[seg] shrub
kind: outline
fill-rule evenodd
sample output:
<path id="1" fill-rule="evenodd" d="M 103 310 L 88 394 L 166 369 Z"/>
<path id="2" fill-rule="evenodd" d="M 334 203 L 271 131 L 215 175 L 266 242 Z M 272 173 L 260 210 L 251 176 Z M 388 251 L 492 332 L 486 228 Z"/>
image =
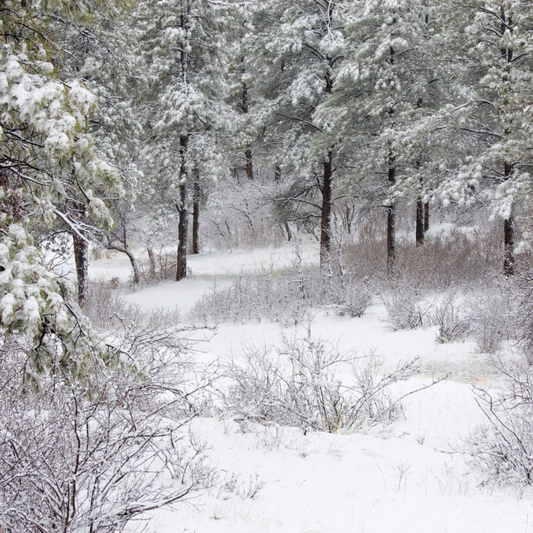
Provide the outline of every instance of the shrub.
<path id="1" fill-rule="evenodd" d="M 380 283 L 376 288 L 377 292 L 387 311 L 388 316 L 387 321 L 395 330 L 402 329 L 413 329 L 424 326 L 428 321 L 433 302 L 429 302 L 424 299 L 421 289 L 416 280 L 410 280 L 403 277 L 397 277 Z"/>
<path id="2" fill-rule="evenodd" d="M 29 531 L 98 532 L 122 531 L 129 521 L 141 516 L 144 512 L 183 499 L 190 491 L 202 488 L 197 479 L 184 474 L 179 485 L 165 485 L 158 479 L 169 460 L 169 435 L 177 437 L 197 410 L 195 395 L 200 395 L 201 387 L 188 376 L 190 370 L 181 341 L 171 332 L 129 332 L 121 341 L 116 334 L 113 342 L 121 348 L 112 350 L 116 356 L 81 376 L 74 376 L 59 364 L 51 365 L 48 371 L 37 371 L 28 355 L 29 349 L 19 338 L 0 339 L 0 527 L 7 532 Z"/>
<path id="3" fill-rule="evenodd" d="M 139 271 L 139 275 L 141 282 L 148 284 L 154 284 L 168 280 L 175 280 L 176 276 L 177 262 L 177 256 L 175 251 L 173 252 L 167 251 L 162 247 L 156 250 L 149 249 L 149 261 L 140 261 L 138 265 Z"/>
<path id="4" fill-rule="evenodd" d="M 474 231 L 469 234 L 456 230 L 446 234 L 435 236 L 427 236 L 424 246 L 417 247 L 410 239 L 399 238 L 397 242 L 397 251 L 396 270 L 403 278 L 417 284 L 422 292 L 443 291 L 453 287 L 468 287 L 483 281 L 489 281 L 501 270 L 502 258 L 500 239 L 495 230 L 490 227 L 489 231 Z M 358 241 L 344 245 L 343 253 L 345 262 L 348 267 L 347 273 L 360 279 L 366 278 L 376 282 L 387 280 L 386 249 L 386 237 L 368 225 L 361 227 Z"/>
<path id="5" fill-rule="evenodd" d="M 468 316 L 472 326 L 472 332 L 478 348 L 480 352 L 495 354 L 501 347 L 503 341 L 510 339 L 517 330 L 516 313 L 513 307 L 514 301 L 513 296 L 514 290 L 512 281 L 501 279 L 498 283 L 494 283 L 487 287 L 473 291 L 469 296 L 468 311 Z"/>
<path id="6" fill-rule="evenodd" d="M 431 320 L 433 324 L 437 325 L 439 329 L 436 340 L 440 343 L 445 343 L 457 341 L 464 341 L 472 329 L 472 324 L 470 319 L 465 313 L 464 309 L 457 301 L 457 296 L 455 292 L 450 292 L 445 294 L 440 302 L 435 308 L 431 316 Z"/>
<path id="7" fill-rule="evenodd" d="M 533 485 L 533 368 L 524 353 L 513 358 L 498 356 L 492 357 L 496 367 L 506 378 L 508 388 L 503 392 L 495 394 L 481 388 L 476 388 L 477 402 L 487 420 L 486 424 L 477 428 L 473 434 L 466 440 L 467 448 L 473 465 L 485 474 L 487 482 L 499 482 L 526 485 Z"/>
<path id="8" fill-rule="evenodd" d="M 317 269 L 306 271 L 295 271 L 285 275 L 275 276 L 272 271 L 261 277 L 241 276 L 234 281 L 231 287 L 222 289 L 215 287 L 213 291 L 205 295 L 195 304 L 189 316 L 193 322 L 203 324 L 225 322 L 244 323 L 254 320 L 267 320 L 288 325 L 302 324 L 312 308 L 334 308 L 340 315 L 348 314 L 353 317 L 362 315 L 372 300 L 371 293 L 366 286 L 355 281 L 342 283 L 338 278 L 329 278 Z"/>
<path id="9" fill-rule="evenodd" d="M 226 406 L 233 415 L 243 420 L 252 420 L 262 423 L 275 423 L 322 431 L 334 432 L 340 429 L 356 429 L 364 424 L 380 422 L 393 418 L 400 403 L 390 395 L 390 384 L 411 378 L 417 371 L 417 364 L 414 360 L 385 375 L 379 375 L 376 358 L 372 356 L 358 357 L 351 353 L 343 354 L 335 347 L 319 339 L 313 339 L 309 334 L 303 339 L 284 337 L 281 348 L 275 350 L 253 349 L 248 351 L 245 365 L 231 364 L 227 369 L 227 375 L 233 383 L 225 397 Z M 342 374 L 350 383 L 344 383 L 341 379 Z"/>

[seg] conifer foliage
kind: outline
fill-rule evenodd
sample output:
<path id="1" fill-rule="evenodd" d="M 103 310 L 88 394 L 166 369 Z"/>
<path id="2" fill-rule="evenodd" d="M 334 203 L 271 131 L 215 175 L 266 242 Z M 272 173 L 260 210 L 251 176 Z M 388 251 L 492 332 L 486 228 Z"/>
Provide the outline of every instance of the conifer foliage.
<path id="1" fill-rule="evenodd" d="M 2 30 L 4 43 L 0 51 L 0 199 L 2 206 L 0 217 L 1 242 L 0 309 L 4 332 L 22 334 L 32 339 L 34 353 L 44 364 L 54 353 L 69 366 L 76 366 L 96 348 L 73 299 L 73 290 L 69 283 L 50 272 L 45 259 L 35 245 L 35 233 L 60 222 L 80 241 L 88 242 L 91 227 L 110 228 L 113 222 L 105 203 L 99 196 L 105 191 L 119 193 L 121 189 L 120 177 L 112 166 L 100 158 L 95 140 L 88 130 L 88 120 L 95 107 L 95 95 L 74 78 L 62 79 L 59 61 L 61 57 L 61 42 L 53 39 L 61 19 L 83 22 L 96 6 L 88 2 L 11 2 L 2 2 Z M 80 300 L 84 295 L 81 287 Z"/>

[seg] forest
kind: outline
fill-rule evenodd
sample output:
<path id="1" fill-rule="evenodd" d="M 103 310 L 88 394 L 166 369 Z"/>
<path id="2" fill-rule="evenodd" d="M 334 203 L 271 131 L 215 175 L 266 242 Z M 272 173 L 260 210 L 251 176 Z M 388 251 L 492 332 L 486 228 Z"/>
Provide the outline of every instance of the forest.
<path id="1" fill-rule="evenodd" d="M 85 533 L 125 531 L 384 531 L 437 531 L 432 521 L 424 522 L 424 505 L 437 509 L 457 498 L 474 513 L 438 515 L 442 531 L 527 531 L 533 506 L 533 209 L 533 1 L 499 0 L 0 0 L 0 391 L 0 532 Z M 332 462 L 316 479 L 316 504 L 299 496 L 300 478 L 312 475 L 334 446 L 366 473 L 360 486 Z M 349 511 L 329 511 L 349 494 L 367 503 Z M 386 504 L 387 511 L 403 518 L 384 524 L 369 509 Z M 294 498 L 299 520 L 274 502 Z M 251 463 L 241 468 L 231 450 L 238 449 Z M 281 473 L 288 459 L 307 466 Z"/>

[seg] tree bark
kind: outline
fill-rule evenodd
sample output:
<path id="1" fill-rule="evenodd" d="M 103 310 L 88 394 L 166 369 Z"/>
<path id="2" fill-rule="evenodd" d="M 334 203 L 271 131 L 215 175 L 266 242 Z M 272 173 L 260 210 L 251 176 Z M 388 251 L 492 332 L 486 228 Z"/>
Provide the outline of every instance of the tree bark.
<path id="1" fill-rule="evenodd" d="M 253 159 L 252 150 L 250 146 L 247 146 L 246 151 L 245 149 L 246 171 L 247 179 L 251 181 L 255 180 L 254 179 Z"/>
<path id="2" fill-rule="evenodd" d="M 329 151 L 327 157 L 324 161 L 323 166 L 322 203 L 321 215 L 320 256 L 320 267 L 325 268 L 329 266 L 331 257 L 331 222 L 332 200 L 332 179 L 333 175 L 332 160 L 332 151 Z"/>
<path id="3" fill-rule="evenodd" d="M 180 137 L 180 153 L 181 157 L 180 176 L 180 201 L 178 207 L 179 216 L 178 227 L 178 237 L 179 241 L 178 246 L 177 261 L 176 282 L 186 278 L 187 274 L 187 255 L 188 233 L 188 218 L 189 216 L 187 202 L 188 204 L 188 191 L 186 158 L 188 145 L 188 135 L 184 135 Z"/>
<path id="4" fill-rule="evenodd" d="M 396 203 L 391 199 L 391 204 L 387 209 L 387 269 L 389 274 L 393 273 L 395 269 L 396 257 Z M 396 176 L 396 168 L 392 163 L 389 163 L 388 180 L 389 187 L 391 187 L 395 184 Z"/>
<path id="5" fill-rule="evenodd" d="M 77 234 L 73 234 L 74 254 L 77 278 L 78 294 L 78 303 L 81 307 L 85 304 L 88 290 L 88 257 L 89 245 L 87 240 Z"/>
<path id="6" fill-rule="evenodd" d="M 281 182 L 281 169 L 279 165 L 275 167 L 274 178 L 275 183 L 278 184 Z"/>
<path id="7" fill-rule="evenodd" d="M 200 182 L 200 178 L 198 169 L 195 169 L 195 177 L 193 187 L 193 216 L 192 239 L 192 254 L 196 255 L 200 253 L 199 230 L 200 205 L 201 193 Z"/>
<path id="8" fill-rule="evenodd" d="M 288 241 L 290 242 L 292 239 L 292 235 L 288 221 L 284 221 L 283 224 L 287 234 Z"/>
<path id="9" fill-rule="evenodd" d="M 248 180 L 252 181 L 254 180 L 253 157 L 252 151 L 252 147 L 249 143 L 245 149 L 245 161 L 246 175 Z M 243 82 L 242 87 L 242 91 L 240 107 L 243 114 L 249 114 L 249 90 L 247 84 Z M 243 69 L 243 75 L 244 73 L 244 67 Z M 243 60 L 244 63 L 244 57 Z"/>
<path id="10" fill-rule="evenodd" d="M 423 199 L 418 198 L 416 204 L 416 246 L 418 247 L 423 245 L 424 243 L 425 230 L 424 226 L 425 218 L 424 220 L 425 210 L 425 205 L 422 200 Z"/>
<path id="11" fill-rule="evenodd" d="M 513 276 L 515 272 L 515 256 L 514 252 L 515 242 L 515 219 L 513 209 L 511 207 L 511 212 L 508 218 L 504 220 L 504 275 L 508 277 Z M 504 166 L 504 173 L 505 179 L 510 177 L 512 173 L 512 165 L 505 163 Z"/>
<path id="12" fill-rule="evenodd" d="M 515 221 L 514 214 L 511 214 L 509 218 L 504 221 L 504 274 L 508 277 L 513 276 L 515 272 L 515 257 L 514 253 L 515 239 Z"/>
<path id="13" fill-rule="evenodd" d="M 129 248 L 125 251 L 125 252 L 129 259 L 132 267 L 133 273 L 133 283 L 137 286 L 140 282 L 140 276 L 137 261 L 134 255 Z"/>
<path id="14" fill-rule="evenodd" d="M 424 205 L 424 233 L 426 233 L 429 229 L 429 213 L 430 209 L 429 202 L 426 202 Z"/>

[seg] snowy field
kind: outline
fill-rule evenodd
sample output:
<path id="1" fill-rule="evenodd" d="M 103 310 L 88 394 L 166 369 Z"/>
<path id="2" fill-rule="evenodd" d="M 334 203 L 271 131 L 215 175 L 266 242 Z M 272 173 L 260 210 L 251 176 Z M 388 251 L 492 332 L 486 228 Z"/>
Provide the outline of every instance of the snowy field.
<path id="1" fill-rule="evenodd" d="M 359 355 L 376 354 L 384 371 L 419 356 L 421 362 L 421 373 L 396 387 L 404 393 L 421 388 L 447 375 L 446 380 L 404 399 L 402 413 L 396 421 L 346 433 L 304 432 L 300 429 L 273 425 L 266 426 L 227 418 L 196 419 L 191 423 L 195 435 L 206 442 L 208 463 L 219 471 L 218 488 L 194 496 L 170 509 L 158 510 L 144 523 L 129 526 L 130 533 L 140 526 L 154 533 L 290 532 L 443 533 L 497 533 L 533 531 L 533 495 L 529 490 L 481 484 L 481 475 L 469 466 L 463 440 L 484 419 L 471 388 L 472 383 L 497 389 L 500 385 L 491 368 L 487 355 L 477 353 L 472 342 L 440 344 L 435 343 L 436 328 L 394 331 L 385 323 L 386 313 L 382 304 L 374 303 L 361 318 L 340 317 L 322 310 L 314 314 L 309 321 L 312 336 L 333 343 L 343 352 L 355 351 Z M 291 265 L 291 249 L 239 252 L 230 254 L 210 253 L 190 258 L 191 279 L 178 283 L 169 282 L 135 291 L 124 289 L 124 298 L 146 310 L 161 308 L 187 313 L 195 302 L 216 283 L 226 285 L 240 273 L 260 273 L 265 269 L 283 270 Z M 247 347 L 279 345 L 281 334 L 304 336 L 304 330 L 266 322 L 244 324 L 220 324 L 212 338 L 195 346 L 201 360 L 242 360 Z M 126 282 L 129 275 L 128 263 L 121 256 L 93 262 L 89 271 L 93 279 L 104 280 L 116 277 Z M 318 248 L 310 247 L 304 250 L 305 263 L 318 262 Z"/>

